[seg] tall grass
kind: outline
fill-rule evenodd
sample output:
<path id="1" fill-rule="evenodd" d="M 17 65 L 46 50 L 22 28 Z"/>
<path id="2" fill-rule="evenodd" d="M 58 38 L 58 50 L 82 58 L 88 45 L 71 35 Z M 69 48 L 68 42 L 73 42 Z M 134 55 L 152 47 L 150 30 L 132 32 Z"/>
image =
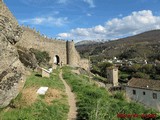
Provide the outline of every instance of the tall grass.
<path id="1" fill-rule="evenodd" d="M 67 116 L 69 109 L 69 107 L 67 101 L 67 97 L 64 91 L 64 86 L 60 79 L 59 78 L 58 73 L 59 73 L 58 71 L 54 71 L 54 75 L 53 73 L 50 78 L 45 78 L 39 77 L 41 76 L 36 73 L 31 73 L 33 74 L 29 76 L 25 84 L 24 90 L 28 88 L 35 87 L 40 88 L 38 87 L 45 86 L 46 86 L 53 89 L 56 89 L 62 92 L 62 96 L 61 97 L 57 99 L 52 99 L 54 100 L 50 103 L 52 104 L 47 104 L 44 99 L 45 99 L 45 96 L 38 96 L 37 100 L 31 105 L 29 106 L 25 105 L 23 99 L 22 100 L 23 93 L 20 93 L 15 100 L 11 101 L 13 102 L 12 104 L 16 107 L 14 108 L 9 108 L 9 110 L 5 109 L 1 110 L 0 113 L 0 120 L 67 120 Z"/>
<path id="2" fill-rule="evenodd" d="M 77 120 L 117 120 L 121 119 L 117 117 L 117 114 L 121 113 L 128 114 L 132 114 L 155 113 L 156 111 L 150 109 L 146 109 L 141 105 L 134 102 L 132 102 L 128 103 L 124 98 L 122 93 L 117 93 L 113 95 L 110 95 L 104 88 L 100 88 L 96 86 L 93 82 L 89 81 L 88 77 L 84 77 L 83 75 L 78 75 L 74 73 L 71 72 L 71 68 L 65 67 L 63 69 L 63 76 L 64 78 L 71 87 L 73 92 L 75 92 L 76 96 L 77 96 L 78 116 Z M 136 120 L 142 120 L 142 118 L 136 118 Z"/>

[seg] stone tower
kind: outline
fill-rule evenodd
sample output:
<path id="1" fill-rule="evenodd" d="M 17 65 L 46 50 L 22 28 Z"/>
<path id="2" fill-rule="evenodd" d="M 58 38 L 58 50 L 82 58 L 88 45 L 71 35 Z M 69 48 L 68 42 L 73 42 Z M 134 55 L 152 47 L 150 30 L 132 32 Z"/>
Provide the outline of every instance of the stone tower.
<path id="1" fill-rule="evenodd" d="M 114 67 L 111 67 L 107 69 L 107 76 L 109 83 L 110 83 L 114 86 L 118 86 L 118 68 Z"/>
<path id="2" fill-rule="evenodd" d="M 74 66 L 75 61 L 76 63 L 74 53 L 75 52 L 74 49 L 75 46 L 73 40 L 71 41 L 67 41 L 66 47 L 67 49 L 66 48 L 67 52 L 66 51 L 67 55 L 67 64 L 73 66 Z"/>

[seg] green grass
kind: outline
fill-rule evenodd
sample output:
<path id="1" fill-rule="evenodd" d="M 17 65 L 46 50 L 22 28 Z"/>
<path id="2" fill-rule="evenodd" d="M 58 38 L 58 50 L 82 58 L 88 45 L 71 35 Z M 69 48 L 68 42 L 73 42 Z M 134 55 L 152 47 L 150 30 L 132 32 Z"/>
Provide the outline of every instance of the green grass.
<path id="1" fill-rule="evenodd" d="M 46 96 L 38 96 L 37 100 L 31 105 L 29 106 L 25 105 L 25 104 L 22 98 L 23 95 L 22 92 L 17 96 L 17 98 L 12 101 L 13 105 L 14 105 L 17 107 L 12 109 L 11 108 L 7 111 L 6 109 L 1 110 L 0 113 L 0 120 L 66 120 L 69 109 L 69 107 L 67 101 L 67 97 L 65 93 L 64 94 L 65 89 L 63 84 L 59 78 L 58 73 L 59 73 L 58 71 L 54 71 L 50 78 L 43 78 L 37 75 L 37 73 L 33 73 L 28 77 L 24 87 L 24 90 L 28 88 L 35 87 L 47 86 L 50 88 L 52 88 L 63 92 L 62 97 L 55 99 L 50 103 L 52 104 L 47 104 L 44 100 Z"/>
<path id="2" fill-rule="evenodd" d="M 119 74 L 119 78 L 124 79 L 129 79 L 127 78 L 131 75 L 125 72 L 120 71 Z"/>
<path id="3" fill-rule="evenodd" d="M 73 92 L 75 93 L 77 98 L 78 114 L 78 120 L 120 120 L 117 116 L 118 113 L 133 114 L 138 114 L 155 113 L 156 111 L 150 109 L 146 109 L 141 105 L 134 102 L 130 102 L 130 103 L 125 100 L 123 94 L 118 92 L 113 95 L 110 95 L 104 88 L 100 88 L 95 85 L 94 82 L 89 81 L 88 77 L 82 75 L 78 75 L 71 72 L 71 68 L 65 67 L 63 69 L 63 76 L 64 78 L 71 87 Z M 140 118 L 136 118 L 136 120 L 143 120 Z"/>
<path id="4" fill-rule="evenodd" d="M 25 88 L 27 88 L 33 86 L 37 87 L 44 86 L 49 86 L 47 87 L 58 89 L 63 91 L 65 88 L 58 75 L 59 73 L 59 71 L 55 70 L 54 69 L 53 74 L 51 74 L 50 78 L 42 78 L 40 74 L 36 73 L 32 73 L 32 75 L 28 77 L 28 78 L 25 84 Z"/>
<path id="5" fill-rule="evenodd" d="M 107 79 L 98 75 L 94 76 L 93 75 L 93 80 L 95 80 L 100 82 L 107 83 Z"/>

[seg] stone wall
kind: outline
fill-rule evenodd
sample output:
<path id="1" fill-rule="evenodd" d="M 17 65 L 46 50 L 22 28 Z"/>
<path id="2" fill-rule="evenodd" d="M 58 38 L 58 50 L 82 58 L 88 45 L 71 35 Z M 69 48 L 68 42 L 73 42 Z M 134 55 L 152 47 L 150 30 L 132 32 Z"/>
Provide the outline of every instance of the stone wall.
<path id="1" fill-rule="evenodd" d="M 22 40 L 16 45 L 19 46 L 24 47 L 28 49 L 33 48 L 43 51 L 47 51 L 49 54 L 51 58 L 50 63 L 55 64 L 53 63 L 55 55 L 59 56 L 60 60 L 60 64 L 62 62 L 63 66 L 65 64 L 68 64 L 72 66 L 86 66 L 84 67 L 87 68 L 86 62 L 80 62 L 81 60 L 80 56 L 76 49 L 73 41 L 68 41 L 60 40 L 50 39 L 46 37 L 41 35 L 35 30 L 26 27 L 22 27 L 23 31 Z M 82 61 L 84 61 L 83 59 Z M 84 65 L 82 64 L 84 63 Z"/>
<path id="2" fill-rule="evenodd" d="M 66 42 L 64 41 L 53 40 L 46 38 L 42 36 L 37 32 L 29 28 L 23 27 L 22 26 L 23 31 L 22 40 L 16 45 L 19 46 L 20 46 L 28 49 L 33 48 L 43 51 L 47 51 L 49 54 L 51 58 L 50 64 L 51 63 L 53 63 L 54 56 L 57 55 L 59 56 L 60 60 L 61 61 L 65 64 L 67 63 L 66 58 Z"/>
<path id="3" fill-rule="evenodd" d="M 90 64 L 88 59 L 81 59 L 79 63 L 79 67 L 80 66 L 86 70 L 89 71 L 90 69 L 89 68 Z"/>

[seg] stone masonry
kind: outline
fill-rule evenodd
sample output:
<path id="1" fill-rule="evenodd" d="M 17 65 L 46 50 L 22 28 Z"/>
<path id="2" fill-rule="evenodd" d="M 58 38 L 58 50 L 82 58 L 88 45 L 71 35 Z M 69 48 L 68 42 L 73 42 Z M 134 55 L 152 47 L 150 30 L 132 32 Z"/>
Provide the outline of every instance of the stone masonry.
<path id="1" fill-rule="evenodd" d="M 49 54 L 51 58 L 50 64 L 51 63 L 53 64 L 53 68 L 55 68 L 54 65 L 54 57 L 57 56 L 59 57 L 60 61 L 59 63 L 62 63 L 64 65 L 68 64 L 68 65 L 76 67 L 81 67 L 87 70 L 88 70 L 89 66 L 89 63 L 87 59 L 81 59 L 79 54 L 75 48 L 74 42 L 72 41 L 68 41 L 60 40 L 50 39 L 46 37 L 41 35 L 35 30 L 26 27 L 22 27 L 23 31 L 22 40 L 19 42 L 18 42 L 17 46 L 20 46 L 28 49 L 33 48 L 43 51 L 47 51 Z"/>

